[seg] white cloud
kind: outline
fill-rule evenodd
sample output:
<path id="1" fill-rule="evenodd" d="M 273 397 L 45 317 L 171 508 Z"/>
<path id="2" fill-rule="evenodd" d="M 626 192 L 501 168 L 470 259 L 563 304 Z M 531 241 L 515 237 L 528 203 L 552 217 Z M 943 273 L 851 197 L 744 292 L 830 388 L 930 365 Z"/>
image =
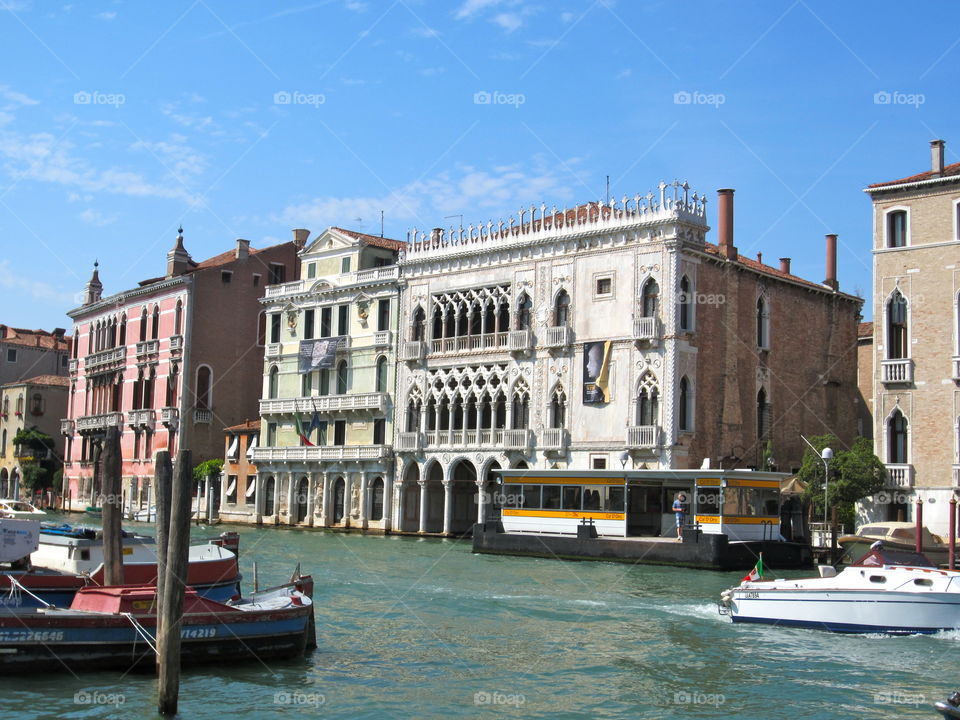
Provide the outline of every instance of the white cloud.
<path id="1" fill-rule="evenodd" d="M 88 208 L 79 214 L 79 218 L 86 223 L 98 227 L 102 227 L 111 224 L 117 220 L 117 215 L 105 215 L 98 210 L 92 208 Z"/>
<path id="2" fill-rule="evenodd" d="M 455 17 L 459 19 L 467 18 L 475 14 L 480 11 L 500 4 L 501 0 L 465 0 L 456 12 Z"/>
<path id="3" fill-rule="evenodd" d="M 507 31 L 507 33 L 512 33 L 521 26 L 523 22 L 519 15 L 515 13 L 501 13 L 496 15 L 492 18 L 492 22 Z"/>
<path id="4" fill-rule="evenodd" d="M 429 38 L 439 37 L 440 33 L 436 29 L 429 27 L 420 25 L 410 29 L 411 34 L 418 37 L 430 39 Z"/>
<path id="5" fill-rule="evenodd" d="M 108 21 L 112 21 L 117 17 L 117 13 L 113 11 L 106 11 L 97 14 L 97 17 L 103 20 Z"/>
<path id="6" fill-rule="evenodd" d="M 349 0 L 345 3 L 344 7 L 348 10 L 361 13 L 366 11 L 369 8 L 368 3 L 355 0 Z"/>
<path id="7" fill-rule="evenodd" d="M 7 85 L 0 85 L 0 97 L 16 106 L 38 105 L 39 101 L 12 89 Z"/>
<path id="8" fill-rule="evenodd" d="M 565 24 L 569 23 L 575 18 L 575 14 L 571 12 L 563 12 L 560 16 L 560 20 Z"/>
<path id="9" fill-rule="evenodd" d="M 629 68 L 624 68 L 619 71 L 616 77 L 618 79 L 624 79 L 632 76 L 633 71 Z"/>
<path id="10" fill-rule="evenodd" d="M 65 291 L 61 288 L 32 278 L 37 274 L 24 268 L 19 271 L 13 269 L 8 260 L 0 260 L 0 288 L 10 292 L 5 294 L 8 298 L 26 295 L 38 301 L 42 301 L 61 306 L 74 306 L 76 298 L 74 293 Z"/>
<path id="11" fill-rule="evenodd" d="M 424 68 L 419 71 L 420 74 L 427 77 L 431 77 L 439 75 L 446 71 L 444 67 L 427 67 L 429 68 Z"/>
<path id="12" fill-rule="evenodd" d="M 209 168 L 207 156 L 195 150 L 187 144 L 185 136 L 175 133 L 166 141 L 149 142 L 145 141 L 138 141 L 131 146 L 131 150 L 147 150 L 168 171 L 182 184 L 189 184 Z"/>

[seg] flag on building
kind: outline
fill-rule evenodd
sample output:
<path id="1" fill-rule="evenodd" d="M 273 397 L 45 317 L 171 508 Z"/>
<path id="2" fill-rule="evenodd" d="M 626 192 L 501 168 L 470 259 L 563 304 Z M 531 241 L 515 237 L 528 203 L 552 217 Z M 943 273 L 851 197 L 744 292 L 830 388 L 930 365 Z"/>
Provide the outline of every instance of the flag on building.
<path id="1" fill-rule="evenodd" d="M 297 432 L 302 443 L 307 446 L 313 446 L 313 443 L 309 440 L 309 436 L 304 430 L 299 414 L 295 415 L 295 423 Z"/>
<path id="2" fill-rule="evenodd" d="M 321 422 L 320 418 L 319 413 L 315 410 L 311 419 L 307 432 L 308 436 L 312 435 L 313 431 L 321 427 Z"/>
<path id="3" fill-rule="evenodd" d="M 742 580 L 742 582 L 757 581 L 762 581 L 763 575 L 763 565 L 762 554 L 761 554 L 756 565 Z"/>

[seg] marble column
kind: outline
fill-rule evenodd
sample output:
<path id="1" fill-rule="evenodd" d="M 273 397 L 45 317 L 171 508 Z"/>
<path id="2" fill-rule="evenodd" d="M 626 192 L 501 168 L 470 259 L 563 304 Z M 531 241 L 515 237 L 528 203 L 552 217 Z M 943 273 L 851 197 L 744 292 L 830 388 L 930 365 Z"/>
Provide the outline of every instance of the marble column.
<path id="1" fill-rule="evenodd" d="M 307 500 L 306 516 L 305 521 L 308 526 L 313 526 L 314 522 L 314 510 L 316 473 L 311 472 L 306 476 L 308 477 Z"/>
<path id="2" fill-rule="evenodd" d="M 330 523 L 331 491 L 330 477 L 328 472 L 322 472 L 322 492 L 321 525 L 323 527 L 328 527 Z"/>
<path id="3" fill-rule="evenodd" d="M 344 497 L 343 520 L 346 527 L 350 527 L 350 521 L 352 510 L 352 479 L 349 472 L 343 473 L 344 478 Z"/>
<path id="4" fill-rule="evenodd" d="M 361 529 L 367 529 L 368 503 L 368 481 L 367 483 L 368 474 L 365 470 L 360 472 L 360 482 L 359 507 L 358 522 Z"/>
<path id="5" fill-rule="evenodd" d="M 483 480 L 477 480 L 476 483 L 478 491 L 477 496 L 478 500 L 477 505 L 477 523 L 481 525 L 485 522 L 486 514 L 486 502 L 487 498 L 486 491 L 486 485 Z"/>
<path id="6" fill-rule="evenodd" d="M 392 475 L 386 473 L 383 479 L 384 484 L 383 495 L 383 528 L 385 532 L 391 531 L 393 526 L 392 520 L 393 506 L 393 499 L 394 485 Z"/>
<path id="7" fill-rule="evenodd" d="M 427 484 L 426 480 L 421 478 L 418 482 L 420 489 L 420 505 L 419 528 L 419 533 L 426 533 L 427 529 L 427 513 L 428 509 L 427 496 Z"/>
<path id="8" fill-rule="evenodd" d="M 296 509 L 296 503 L 298 499 L 296 496 L 296 473 L 290 471 L 287 475 L 287 520 L 289 525 L 294 525 L 296 521 L 295 513 Z"/>
<path id="9" fill-rule="evenodd" d="M 280 493 L 282 482 L 282 473 L 276 473 L 274 478 L 273 499 L 273 521 L 275 525 L 279 523 L 280 507 Z"/>
<path id="10" fill-rule="evenodd" d="M 444 493 L 443 534 L 448 535 L 451 533 L 453 508 L 453 481 L 446 481 L 443 483 Z"/>

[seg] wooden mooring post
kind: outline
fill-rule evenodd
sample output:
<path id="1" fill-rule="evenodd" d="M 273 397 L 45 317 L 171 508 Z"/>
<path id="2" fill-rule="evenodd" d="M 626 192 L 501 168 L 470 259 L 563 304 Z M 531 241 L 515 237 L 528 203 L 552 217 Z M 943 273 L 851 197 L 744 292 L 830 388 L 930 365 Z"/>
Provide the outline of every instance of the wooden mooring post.
<path id="1" fill-rule="evenodd" d="M 156 642 L 158 654 L 157 665 L 159 670 L 159 657 L 162 640 L 162 628 L 163 616 L 160 611 L 163 601 L 167 562 L 167 558 L 170 518 L 170 509 L 173 471 L 171 458 L 168 449 L 155 453 L 155 473 L 153 487 L 156 515 L 155 519 L 156 533 L 157 576 L 156 583 L 157 590 L 155 603 L 157 614 Z"/>
<path id="2" fill-rule="evenodd" d="M 107 585 L 123 585 L 123 568 L 122 539 L 121 533 L 122 507 L 121 485 L 122 479 L 122 463 L 119 430 L 116 426 L 107 428 L 102 451 L 101 463 L 102 483 L 102 517 L 105 581 Z"/>
<path id="3" fill-rule="evenodd" d="M 180 449 L 174 469 L 170 507 L 170 516 L 163 596 L 160 604 L 162 640 L 158 646 L 159 672 L 159 687 L 158 710 L 161 715 L 172 716 L 177 714 L 180 676 L 181 625 L 189 554 L 192 474 L 192 451 Z"/>

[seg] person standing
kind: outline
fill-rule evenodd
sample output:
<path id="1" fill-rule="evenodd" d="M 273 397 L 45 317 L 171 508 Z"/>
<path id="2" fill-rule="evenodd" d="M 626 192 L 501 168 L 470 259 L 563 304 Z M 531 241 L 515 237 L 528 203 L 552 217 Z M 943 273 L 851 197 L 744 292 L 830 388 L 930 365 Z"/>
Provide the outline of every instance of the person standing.
<path id="1" fill-rule="evenodd" d="M 672 506 L 676 521 L 677 541 L 683 541 L 682 528 L 684 523 L 686 512 L 686 508 L 685 504 L 686 498 L 685 494 L 681 492 L 676 496 Z"/>

